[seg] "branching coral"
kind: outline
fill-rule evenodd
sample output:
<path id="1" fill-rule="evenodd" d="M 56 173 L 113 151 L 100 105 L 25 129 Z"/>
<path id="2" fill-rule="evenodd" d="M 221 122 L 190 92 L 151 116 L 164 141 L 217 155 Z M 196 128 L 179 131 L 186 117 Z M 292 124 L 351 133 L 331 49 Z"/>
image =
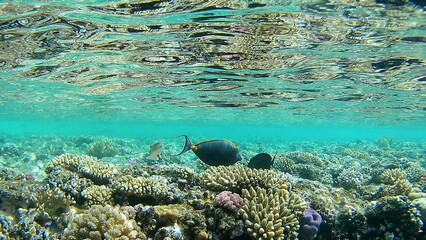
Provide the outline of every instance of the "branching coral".
<path id="1" fill-rule="evenodd" d="M 111 240 L 115 239 L 124 240 L 132 240 L 147 239 L 140 229 L 137 225 L 134 219 L 130 219 L 126 214 L 111 206 L 107 205 L 103 207 L 99 205 L 93 205 L 83 213 L 73 216 L 67 227 L 64 231 L 64 239 L 94 239 L 92 240 L 99 239 Z"/>
<path id="2" fill-rule="evenodd" d="M 400 169 L 391 169 L 393 170 L 386 169 L 380 176 L 380 180 L 386 185 L 381 188 L 380 189 L 377 194 L 379 196 L 389 196 L 408 195 L 412 190 L 412 184 L 405 178 L 406 176 L 404 172 Z"/>
<path id="3" fill-rule="evenodd" d="M 150 179 L 143 177 L 138 177 L 136 178 L 129 175 L 126 175 L 119 177 L 113 181 L 113 188 L 120 192 L 124 193 L 128 195 L 134 195 L 138 197 L 152 197 L 156 199 L 156 200 L 160 200 L 166 198 L 169 194 L 167 190 L 167 186 L 159 182 L 155 182 Z"/>
<path id="4" fill-rule="evenodd" d="M 54 167 L 61 167 L 71 171 L 77 172 L 83 176 L 93 180 L 109 181 L 110 179 L 119 174 L 119 170 L 116 166 L 108 163 L 101 162 L 95 157 L 84 155 L 80 155 L 64 154 L 57 157 L 46 165 L 46 173 L 50 173 Z"/>
<path id="5" fill-rule="evenodd" d="M 395 184 L 398 180 L 402 180 L 406 178 L 406 175 L 403 170 L 402 170 L 398 168 L 394 169 L 387 169 L 382 172 L 379 177 L 380 181 L 385 184 L 390 185 L 391 185 Z"/>
<path id="6" fill-rule="evenodd" d="M 86 199 L 86 203 L 88 206 L 95 205 L 101 205 L 112 204 L 113 202 L 113 193 L 112 189 L 106 186 L 102 185 L 100 186 L 98 185 L 94 185 L 89 187 L 82 191 L 81 196 Z"/>
<path id="7" fill-rule="evenodd" d="M 248 190 L 244 188 L 242 192 L 246 202 L 239 211 L 245 221 L 248 234 L 254 239 L 272 239 L 276 240 L 285 238 L 295 237 L 299 228 L 299 219 L 306 207 L 305 202 L 296 194 L 283 189 L 266 189 L 257 187 L 255 188 L 251 187 Z"/>
<path id="8" fill-rule="evenodd" d="M 256 169 L 240 166 L 218 166 L 216 167 L 212 167 L 205 171 L 203 175 L 203 182 L 210 188 L 216 190 L 229 190 L 238 192 L 238 191 L 249 186 L 257 186 L 267 188 L 272 188 L 285 189 L 289 188 L 290 183 L 275 172 L 270 170 Z"/>

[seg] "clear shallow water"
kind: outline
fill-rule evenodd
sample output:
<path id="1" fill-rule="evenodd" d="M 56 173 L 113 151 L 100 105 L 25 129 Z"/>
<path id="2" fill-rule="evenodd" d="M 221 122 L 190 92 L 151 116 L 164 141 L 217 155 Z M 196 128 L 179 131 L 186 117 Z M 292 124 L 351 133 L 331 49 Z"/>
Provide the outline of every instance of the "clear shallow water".
<path id="1" fill-rule="evenodd" d="M 70 227 L 83 212 L 98 204 L 106 205 L 118 214 L 125 212 L 120 207 L 155 209 L 180 215 L 175 225 L 152 225 L 153 220 L 166 223 L 164 216 L 133 219 L 149 239 L 163 239 L 160 231 L 178 234 L 177 226 L 186 231 L 183 239 L 193 239 L 198 235 L 185 219 L 198 213 L 202 220 L 198 227 L 212 239 L 248 239 L 249 235 L 240 215 L 227 213 L 211 203 L 218 191 L 202 183 L 209 167 L 190 152 L 177 157 L 183 146 L 182 134 L 187 134 L 195 142 L 213 138 L 226 138 L 235 142 L 243 158 L 237 165 L 247 172 L 255 171 L 246 167 L 250 159 L 259 152 L 278 153 L 269 175 L 277 174 L 291 184 L 291 192 L 297 194 L 326 220 L 317 235 L 318 239 L 424 239 L 426 217 L 425 173 L 426 111 L 426 18 L 422 1 L 395 1 L 388 5 L 381 1 L 323 0 L 313 1 L 260 0 L 256 1 L 0 1 L 0 225 L 0 238 L 23 239 L 66 238 L 74 234 Z M 121 176 L 153 183 L 166 183 L 165 198 L 151 199 L 123 191 L 117 181 Z M 98 157 L 100 161 L 79 164 L 57 163 L 67 153 Z M 158 162 L 146 159 L 151 145 L 159 139 L 164 142 L 164 151 Z M 218 224 L 237 223 L 228 229 L 241 229 L 238 236 L 212 225 L 212 221 Z M 99 187 L 105 198 L 93 199 L 88 192 Z M 264 180 L 254 176 L 255 181 L 241 186 L 255 185 Z M 50 208 L 53 198 L 61 209 Z M 209 207 L 220 213 L 214 216 L 207 211 Z M 100 179 L 94 171 L 107 171 Z M 293 237 L 303 231 L 295 226 Z M 48 164 L 59 164 L 54 172 Z M 242 188 L 233 190 L 242 195 Z M 302 211 L 293 215 L 301 217 Z"/>
<path id="2" fill-rule="evenodd" d="M 1 118 L 10 121 L 18 120 L 59 122 L 64 121 L 93 121 L 95 129 L 98 122 L 154 122 L 167 125 L 170 120 L 192 124 L 243 124 L 291 126 L 295 124 L 303 126 L 338 127 L 350 126 L 421 127 L 425 119 L 425 14 L 418 5 L 393 6 L 368 2 L 344 1 L 340 2 L 318 1 L 211 2 L 207 1 L 134 3 L 107 1 L 56 1 L 50 2 L 14 1 L 1 4 L 1 31 L 2 35 L 0 59 Z"/>

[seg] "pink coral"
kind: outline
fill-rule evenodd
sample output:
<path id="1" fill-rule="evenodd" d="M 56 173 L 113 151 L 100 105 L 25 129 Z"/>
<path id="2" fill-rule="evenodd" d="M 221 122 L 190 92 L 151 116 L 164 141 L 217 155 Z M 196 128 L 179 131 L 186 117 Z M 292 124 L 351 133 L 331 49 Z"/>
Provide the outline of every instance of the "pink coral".
<path id="1" fill-rule="evenodd" d="M 231 191 L 223 191 L 216 196 L 214 201 L 216 205 L 218 205 L 228 209 L 232 211 L 235 211 L 243 205 L 244 201 L 244 200 L 239 194 L 230 192 Z"/>

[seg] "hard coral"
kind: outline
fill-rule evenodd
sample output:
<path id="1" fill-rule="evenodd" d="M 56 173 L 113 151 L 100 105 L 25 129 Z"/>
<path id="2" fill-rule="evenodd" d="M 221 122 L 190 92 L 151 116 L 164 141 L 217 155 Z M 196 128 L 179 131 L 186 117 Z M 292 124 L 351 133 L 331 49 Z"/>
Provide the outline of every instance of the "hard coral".
<path id="1" fill-rule="evenodd" d="M 367 222 L 370 226 L 370 230 L 365 234 L 365 239 L 386 239 L 386 236 L 392 236 L 393 239 L 424 239 L 419 236 L 423 235 L 421 229 L 423 225 L 421 219 L 421 214 L 410 202 L 406 197 L 401 197 L 384 197 L 376 201 L 370 203 L 365 210 L 365 215 L 367 219 Z"/>
<path id="2" fill-rule="evenodd" d="M 318 214 L 315 210 L 308 208 L 303 212 L 303 216 L 300 220 L 300 224 L 301 226 L 299 232 L 299 237 L 300 237 L 304 240 L 310 240 L 314 239 L 319 230 L 319 228 L 322 222 L 322 218 L 320 214 Z"/>
<path id="3" fill-rule="evenodd" d="M 109 205 L 103 207 L 99 205 L 94 205 L 89 209 L 83 212 L 85 213 L 78 214 L 73 217 L 64 231 L 64 239 L 94 239 L 92 240 L 99 239 L 111 240 L 115 239 L 126 240 L 132 240 L 147 239 L 140 229 L 137 225 L 134 219 L 130 219 L 121 211 Z"/>
<path id="4" fill-rule="evenodd" d="M 54 167 L 61 167 L 68 170 L 79 173 L 79 175 L 86 177 L 95 181 L 102 181 L 107 182 L 119 173 L 118 168 L 114 165 L 100 161 L 95 157 L 84 155 L 80 155 L 64 154 L 57 157 L 46 165 L 46 173 L 50 173 Z"/>
<path id="5" fill-rule="evenodd" d="M 216 190 L 230 190 L 238 192 L 242 189 L 251 186 L 257 186 L 265 188 L 270 188 L 287 189 L 291 183 L 285 179 L 275 172 L 270 170 L 256 169 L 246 167 L 242 166 L 218 166 L 216 167 L 211 167 L 205 171 L 202 177 L 205 184 L 210 188 Z"/>
<path id="6" fill-rule="evenodd" d="M 87 155 L 93 156 L 99 158 L 107 157 L 111 157 L 117 155 L 119 152 L 119 150 L 114 144 L 111 140 L 104 140 L 100 141 L 97 141 L 92 143 L 88 145 L 87 152 L 86 150 Z"/>
<path id="7" fill-rule="evenodd" d="M 250 187 L 250 190 L 243 189 L 243 196 L 247 201 L 239 211 L 245 221 L 245 224 L 250 237 L 254 239 L 271 239 L 276 240 L 286 238 L 295 238 L 299 227 L 299 219 L 306 207 L 305 202 L 296 194 L 283 189 L 271 189 L 267 190 L 263 188 L 255 187 L 257 188 Z"/>
<path id="8" fill-rule="evenodd" d="M 86 201 L 86 205 L 88 206 L 95 205 L 102 205 L 104 206 L 108 204 L 112 204 L 113 202 L 113 192 L 111 188 L 103 185 L 99 186 L 100 185 L 94 185 L 84 189 L 81 193 L 82 197 L 87 200 Z"/>
<path id="9" fill-rule="evenodd" d="M 221 206 L 232 211 L 236 211 L 237 210 L 243 205 L 244 201 L 244 200 L 239 194 L 230 192 L 231 191 L 223 191 L 216 196 L 214 201 L 216 205 Z"/>
<path id="10" fill-rule="evenodd" d="M 365 184 L 366 180 L 363 174 L 360 172 L 353 169 L 345 169 L 338 175 L 337 179 L 339 186 L 340 186 L 346 189 L 356 189 L 360 187 L 361 185 Z"/>
<path id="11" fill-rule="evenodd" d="M 158 201 L 169 197 L 168 189 L 167 186 L 160 182 L 156 182 L 148 178 L 142 177 L 133 177 L 129 175 L 125 175 L 117 178 L 113 181 L 113 188 L 119 192 L 125 193 L 127 195 L 134 195 L 138 197 L 151 197 Z"/>
<path id="12" fill-rule="evenodd" d="M 406 175 L 404 171 L 401 169 L 398 168 L 394 169 L 387 169 L 382 172 L 379 177 L 380 181 L 385 184 L 389 185 L 393 185 L 399 180 L 401 180 L 406 179 Z"/>

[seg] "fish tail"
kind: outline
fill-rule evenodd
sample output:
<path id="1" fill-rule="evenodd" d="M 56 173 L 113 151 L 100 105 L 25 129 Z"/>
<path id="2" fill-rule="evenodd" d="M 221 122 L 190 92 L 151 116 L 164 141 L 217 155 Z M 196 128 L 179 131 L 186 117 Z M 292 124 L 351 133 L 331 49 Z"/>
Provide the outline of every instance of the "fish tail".
<path id="1" fill-rule="evenodd" d="M 185 137 L 185 144 L 183 150 L 177 155 L 180 155 L 190 150 L 192 145 L 192 144 L 188 136 L 184 135 L 180 135 Z"/>

